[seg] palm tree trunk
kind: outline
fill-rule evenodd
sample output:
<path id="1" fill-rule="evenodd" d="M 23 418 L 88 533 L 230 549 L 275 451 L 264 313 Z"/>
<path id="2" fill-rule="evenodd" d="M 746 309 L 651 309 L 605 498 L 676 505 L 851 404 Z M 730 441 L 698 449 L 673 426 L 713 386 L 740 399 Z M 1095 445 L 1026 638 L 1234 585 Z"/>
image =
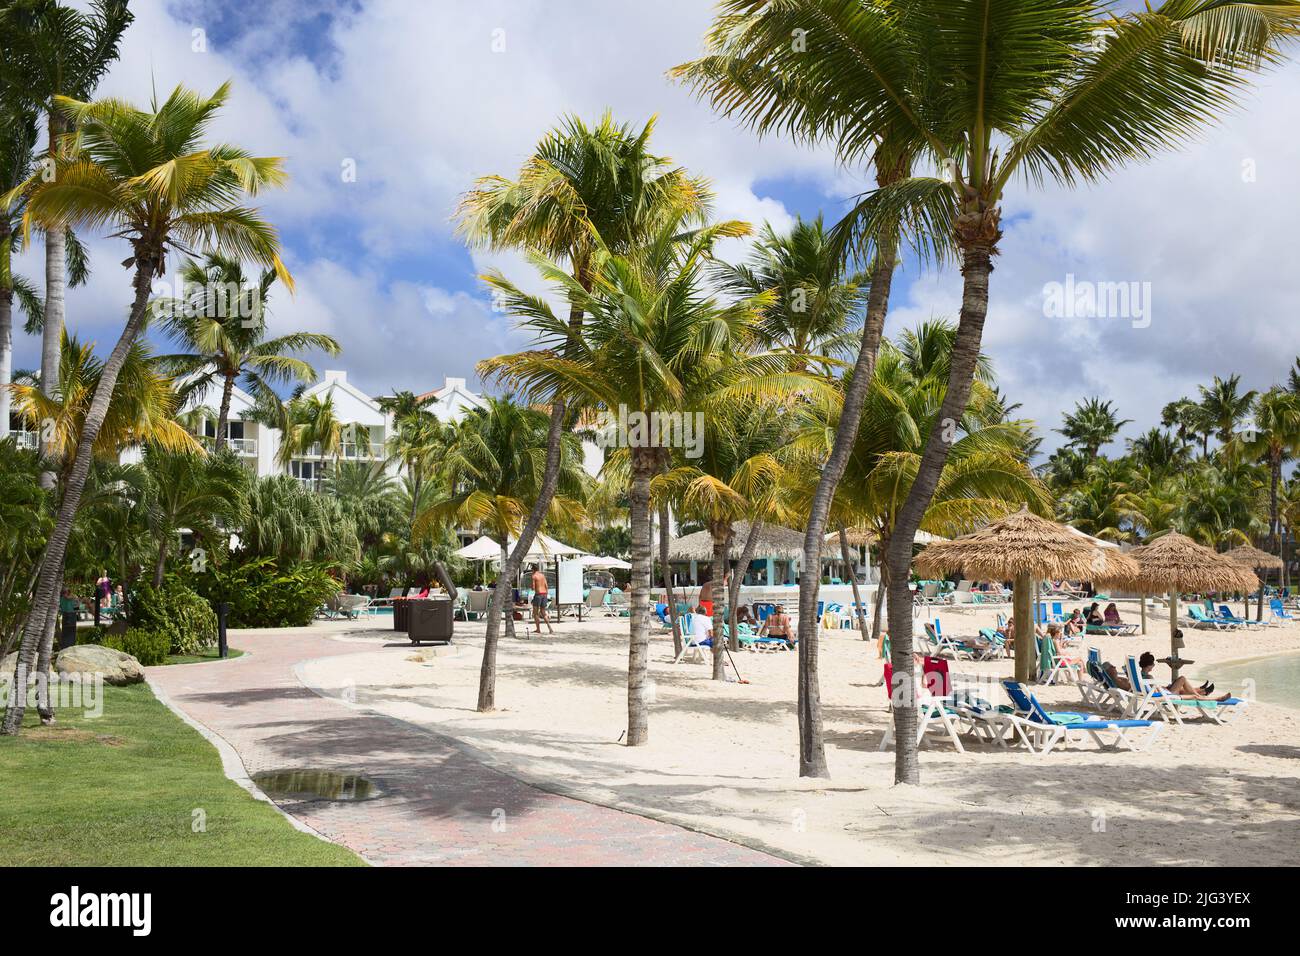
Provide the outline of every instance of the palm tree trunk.
<path id="1" fill-rule="evenodd" d="M 500 578 L 491 598 L 486 629 L 483 661 L 481 665 L 478 701 L 478 712 L 488 712 L 495 708 L 495 658 L 502 613 L 521 564 L 548 513 L 558 482 L 564 421 L 567 410 L 565 401 L 557 396 L 552 402 L 543 477 L 537 498 L 520 532 L 514 549 L 505 557 Z M 568 341 L 573 343 L 579 334 L 583 315 L 582 309 L 575 307 L 570 310 Z M 513 607 L 509 631 L 513 632 Z"/>
<path id="2" fill-rule="evenodd" d="M 135 297 L 129 319 L 105 364 L 84 420 L 74 460 L 68 475 L 55 526 L 48 540 L 41 563 L 39 581 L 33 603 L 26 622 L 19 650 L 18 666 L 30 672 L 51 606 L 57 607 L 59 583 L 74 519 L 78 510 L 93 457 L 93 446 L 105 419 L 117 379 L 129 349 L 142 326 L 158 253 L 137 256 L 137 267 L 134 281 Z M 0 735 L 14 735 L 20 730 L 25 706 L 25 694 L 13 694 L 0 729 Z"/>
<path id="3" fill-rule="evenodd" d="M 956 435 L 956 427 L 969 401 L 987 310 L 992 243 L 974 243 L 963 249 L 963 298 L 958 327 L 952 347 L 948 385 L 940 410 L 929 434 L 921 462 L 906 499 L 895 520 L 886 559 L 889 571 L 888 619 L 894 680 L 904 680 L 901 697 L 895 697 L 894 712 L 896 757 L 895 783 L 919 784 L 916 732 L 917 715 L 915 694 L 912 689 L 913 659 L 911 600 L 907 588 L 915 534 L 926 511 Z"/>
<path id="4" fill-rule="evenodd" d="M 215 450 L 219 451 L 227 445 L 227 426 L 235 376 L 228 373 L 224 377 L 223 390 L 216 429 Z"/>
<path id="5" fill-rule="evenodd" d="M 632 448 L 631 452 L 632 478 L 629 503 L 632 547 L 628 684 L 628 719 L 627 746 L 640 746 L 649 742 L 648 720 L 647 681 L 649 646 L 649 590 L 651 578 L 648 532 L 649 516 L 650 480 L 656 469 L 655 448 Z"/>
<path id="6" fill-rule="evenodd" d="M 557 399 L 552 404 L 542 485 L 535 503 L 521 530 L 513 551 L 506 552 L 504 543 L 502 569 L 490 601 L 486 627 L 483 660 L 481 666 L 477 709 L 480 713 L 495 710 L 496 654 L 502 619 L 523 559 L 531 547 L 532 542 L 548 511 L 558 480 L 565 407 L 563 400 Z M 509 612 L 511 617 L 507 633 L 513 633 L 513 601 Z"/>
<path id="7" fill-rule="evenodd" d="M 712 557 L 712 592 L 713 602 L 712 627 L 712 680 L 725 681 L 725 666 L 726 630 L 728 599 L 728 587 L 726 583 L 728 556 L 733 532 L 730 522 L 711 522 L 713 552 Z"/>
<path id="8" fill-rule="evenodd" d="M 163 539 L 159 542 L 158 556 L 155 568 L 153 580 L 153 586 L 156 588 L 161 588 L 163 583 L 168 549 L 168 538 L 164 535 Z"/>
<path id="9" fill-rule="evenodd" d="M 738 564 L 728 591 L 730 642 L 733 652 L 740 650 L 738 624 L 737 618 L 741 585 L 744 577 L 754 556 L 758 539 L 763 525 L 762 520 L 753 520 L 750 525 Z"/>
<path id="10" fill-rule="evenodd" d="M 884 598 L 888 585 L 888 567 L 882 562 L 878 565 L 879 571 L 879 578 L 874 605 L 871 639 L 876 642 L 880 641 L 882 630 L 881 616 L 884 603 Z M 888 546 L 888 539 L 880 541 L 882 555 Z"/>
<path id="11" fill-rule="evenodd" d="M 49 695 L 49 675 L 53 653 L 53 646 L 56 632 L 61 625 L 61 607 L 56 603 L 50 608 L 43 631 L 40 649 L 37 656 L 36 673 L 45 677 L 37 683 L 37 711 L 43 725 L 51 725 L 55 723 L 55 717 Z M 61 595 L 63 584 L 63 576 L 61 572 L 56 590 Z"/>
<path id="12" fill-rule="evenodd" d="M 13 292 L 8 289 L 0 289 L 0 438 L 10 435 L 10 416 L 11 400 L 9 386 L 12 380 L 12 312 Z M 0 230 L 8 225 L 0 222 Z M 0 234 L 0 243 L 4 243 L 4 236 Z"/>
<path id="13" fill-rule="evenodd" d="M 46 295 L 44 303 L 42 341 L 41 390 L 46 397 L 53 397 L 58 390 L 61 336 L 64 324 L 64 288 L 66 264 L 66 231 L 60 228 L 45 233 L 46 271 Z M 42 471 L 40 479 L 42 488 L 51 489 L 55 486 L 56 475 L 53 469 L 48 467 Z M 53 441 L 42 447 L 42 454 L 48 462 L 54 454 Z M 54 127 L 52 123 L 50 135 L 54 135 Z"/>
<path id="14" fill-rule="evenodd" d="M 659 522 L 660 528 L 659 549 L 661 569 L 666 601 L 673 634 L 675 659 L 681 655 L 682 647 L 682 639 L 672 582 L 672 575 L 670 567 L 668 530 L 669 526 L 669 506 L 666 499 L 659 504 Z"/>
<path id="15" fill-rule="evenodd" d="M 864 402 L 872 379 L 887 308 L 895 258 L 892 250 L 879 252 L 871 274 L 871 284 L 862 339 L 851 379 L 848 384 L 831 452 L 822 470 L 811 506 L 805 533 L 800 584 L 798 631 L 798 719 L 800 750 L 800 776 L 829 777 L 823 744 L 818 668 L 818 624 L 816 609 L 821 573 L 821 558 L 829 510 L 858 432 Z"/>
<path id="16" fill-rule="evenodd" d="M 841 527 L 838 534 L 842 560 L 850 577 L 854 604 L 854 615 L 858 624 L 862 640 L 867 641 L 871 638 L 866 620 L 865 609 L 862 600 L 856 576 L 856 563 L 851 558 L 847 533 L 845 528 Z"/>
<path id="17" fill-rule="evenodd" d="M 1279 519 L 1278 490 L 1281 472 L 1281 452 L 1271 455 L 1270 468 L 1270 522 L 1269 526 L 1270 538 L 1269 548 L 1271 553 L 1280 554 L 1280 537 L 1278 533 Z M 1261 575 L 1258 604 L 1257 621 L 1263 621 L 1264 580 Z M 1279 584 L 1281 581 L 1281 574 L 1279 574 Z"/>

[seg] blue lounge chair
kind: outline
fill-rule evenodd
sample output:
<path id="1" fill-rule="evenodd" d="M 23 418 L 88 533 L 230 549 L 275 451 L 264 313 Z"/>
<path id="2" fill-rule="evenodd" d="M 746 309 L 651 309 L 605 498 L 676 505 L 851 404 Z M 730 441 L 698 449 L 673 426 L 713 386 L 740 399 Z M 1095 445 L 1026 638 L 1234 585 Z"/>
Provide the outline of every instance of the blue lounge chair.
<path id="1" fill-rule="evenodd" d="M 1082 739 L 1083 734 L 1090 736 L 1099 747 L 1114 749 L 1124 748 L 1133 751 L 1148 748 L 1163 728 L 1163 724 L 1143 719 L 1117 719 L 1104 716 L 1071 712 L 1047 712 L 1034 695 L 1018 682 L 1009 679 L 1002 682 L 1012 702 L 1016 715 L 1026 721 L 1034 739 L 1038 754 L 1046 754 L 1060 741 L 1067 746 L 1074 740 Z M 1129 740 L 1128 730 L 1147 729 L 1140 741 Z M 1102 737 L 1106 732 L 1114 736 L 1109 743 Z"/>
<path id="2" fill-rule="evenodd" d="M 1229 623 L 1244 626 L 1261 626 L 1264 622 L 1257 622 L 1246 617 L 1245 618 L 1236 616 L 1226 604 L 1219 604 L 1219 619 Z"/>
<path id="3" fill-rule="evenodd" d="M 1269 603 L 1270 613 L 1270 619 L 1276 621 L 1292 621 L 1297 620 L 1296 616 L 1289 614 L 1285 609 L 1281 598 L 1272 598 Z"/>
<path id="4" fill-rule="evenodd" d="M 1241 625 L 1230 623 L 1221 619 L 1210 617 L 1206 612 L 1204 607 L 1198 604 L 1189 604 L 1186 609 L 1191 620 L 1191 626 L 1199 628 L 1209 628 L 1217 630 L 1235 629 Z"/>

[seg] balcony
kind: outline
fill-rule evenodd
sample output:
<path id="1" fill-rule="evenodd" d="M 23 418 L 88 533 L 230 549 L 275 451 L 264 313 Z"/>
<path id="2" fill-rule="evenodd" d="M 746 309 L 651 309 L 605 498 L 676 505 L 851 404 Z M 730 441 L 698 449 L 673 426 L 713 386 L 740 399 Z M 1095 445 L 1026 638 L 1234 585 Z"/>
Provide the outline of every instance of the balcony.
<path id="1" fill-rule="evenodd" d="M 21 430 L 15 430 L 10 432 L 10 436 L 15 440 L 18 448 L 34 451 L 39 450 L 39 437 L 38 433 Z"/>
<path id="2" fill-rule="evenodd" d="M 228 438 L 226 445 L 237 455 L 243 457 L 257 457 L 257 440 L 250 438 Z"/>
<path id="3" fill-rule="evenodd" d="M 386 448 L 384 443 L 342 443 L 338 455 L 339 459 L 352 461 L 363 460 L 383 460 L 386 456 Z M 305 451 L 295 454 L 294 458 L 320 460 L 335 457 L 331 454 L 322 455 L 321 447 L 318 443 L 308 447 Z"/>

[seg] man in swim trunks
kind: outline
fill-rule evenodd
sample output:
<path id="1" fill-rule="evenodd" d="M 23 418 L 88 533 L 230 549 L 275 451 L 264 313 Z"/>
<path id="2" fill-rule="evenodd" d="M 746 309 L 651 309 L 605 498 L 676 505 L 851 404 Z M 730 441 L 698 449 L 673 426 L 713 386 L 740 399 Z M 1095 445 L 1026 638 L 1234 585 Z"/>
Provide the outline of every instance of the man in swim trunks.
<path id="1" fill-rule="evenodd" d="M 541 636 L 541 623 L 545 621 L 549 633 L 553 634 L 554 630 L 551 626 L 546 612 L 548 603 L 548 587 L 546 577 L 540 565 L 535 565 L 531 578 L 531 585 L 534 593 L 531 604 L 533 621 L 537 635 Z"/>

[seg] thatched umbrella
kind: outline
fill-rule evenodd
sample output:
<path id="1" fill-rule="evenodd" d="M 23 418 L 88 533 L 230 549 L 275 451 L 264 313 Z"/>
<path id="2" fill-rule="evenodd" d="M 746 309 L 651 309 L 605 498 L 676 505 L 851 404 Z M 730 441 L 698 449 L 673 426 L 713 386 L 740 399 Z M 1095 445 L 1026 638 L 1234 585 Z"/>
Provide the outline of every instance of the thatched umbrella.
<path id="1" fill-rule="evenodd" d="M 1150 543 L 1129 552 L 1129 556 L 1137 560 L 1140 570 L 1135 582 L 1144 590 L 1154 592 L 1165 590 L 1169 591 L 1172 678 L 1177 679 L 1180 669 L 1177 637 L 1178 624 L 1177 605 L 1179 593 L 1183 591 L 1251 591 L 1260 582 L 1252 571 L 1227 556 L 1199 544 L 1181 533 L 1170 531 Z"/>
<path id="2" fill-rule="evenodd" d="M 977 531 L 949 541 L 931 544 L 917 555 L 915 563 L 921 573 L 934 576 L 960 571 L 971 576 L 995 580 L 1014 579 L 1014 610 L 1017 627 L 1015 678 L 1023 682 L 1031 679 L 1034 654 L 1031 580 L 1047 578 L 1087 579 L 1096 569 L 1097 548 L 1063 525 L 1035 515 L 1023 507 L 1020 511 L 998 520 Z"/>
<path id="3" fill-rule="evenodd" d="M 1138 581 L 1139 567 L 1137 562 L 1126 553 L 1121 551 L 1118 544 L 1091 536 L 1070 526 L 1070 530 L 1083 539 L 1089 542 L 1097 549 L 1094 557 L 1095 567 L 1090 579 L 1094 584 L 1142 591 Z M 1145 635 L 1147 631 L 1146 618 L 1146 595 L 1143 591 L 1140 600 L 1140 632 Z"/>
<path id="4" fill-rule="evenodd" d="M 803 533 L 765 522 L 760 529 L 753 554 L 792 560 L 803 554 Z M 669 548 L 670 561 L 711 561 L 713 552 L 712 535 L 706 530 L 670 540 Z M 733 526 L 733 534 L 728 556 L 730 560 L 738 560 L 743 554 L 745 541 L 749 534 L 750 522 L 738 521 Z"/>
<path id="5" fill-rule="evenodd" d="M 1281 558 L 1250 545 L 1243 545 L 1227 551 L 1225 556 L 1254 571 L 1279 570 L 1283 567 L 1284 563 Z M 1257 620 L 1262 621 L 1263 587 L 1261 582 L 1259 593 Z M 1245 598 L 1245 616 L 1249 617 L 1249 597 L 1248 592 Z"/>

